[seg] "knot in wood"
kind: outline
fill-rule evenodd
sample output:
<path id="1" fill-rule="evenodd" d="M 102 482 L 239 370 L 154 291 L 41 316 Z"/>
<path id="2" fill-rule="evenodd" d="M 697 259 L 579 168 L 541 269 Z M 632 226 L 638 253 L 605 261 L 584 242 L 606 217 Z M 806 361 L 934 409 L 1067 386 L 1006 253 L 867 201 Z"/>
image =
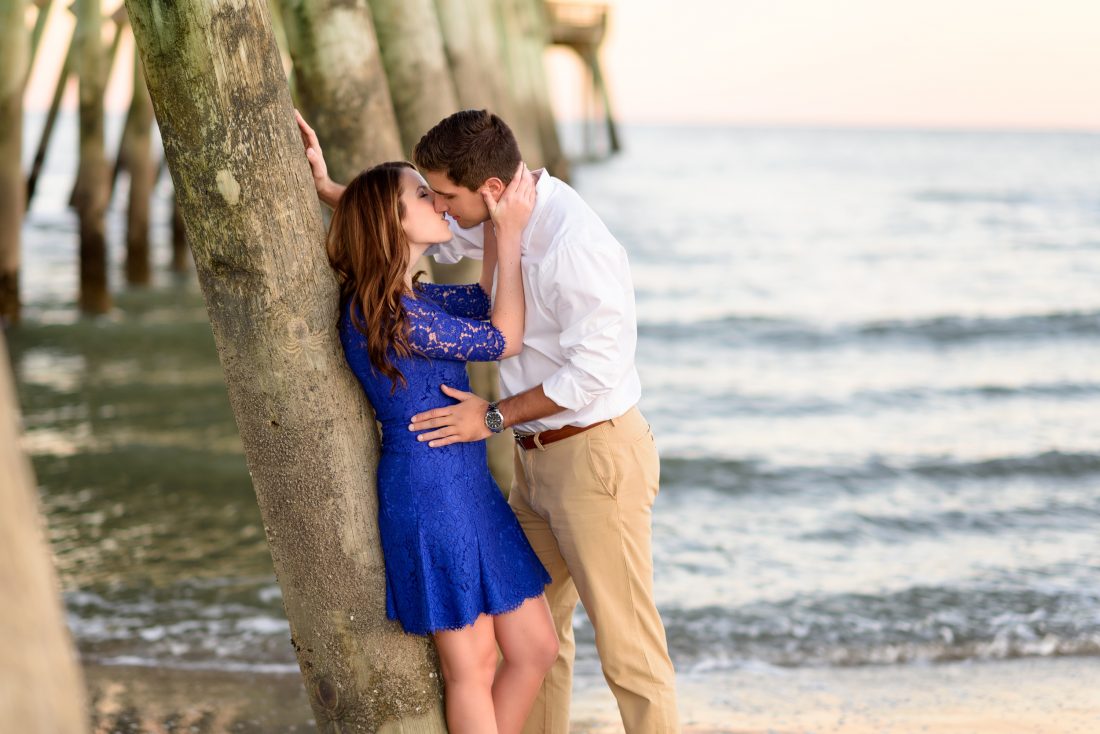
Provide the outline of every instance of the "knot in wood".
<path id="1" fill-rule="evenodd" d="M 341 713 L 342 704 L 337 687 L 327 678 L 322 677 L 316 683 L 314 689 L 314 696 L 317 702 L 329 717 L 334 719 L 339 717 Z"/>
<path id="2" fill-rule="evenodd" d="M 281 340 L 283 348 L 289 353 L 297 355 L 303 351 L 309 352 L 319 350 L 325 339 L 325 334 L 311 331 L 305 319 L 299 316 L 293 316 L 286 319 L 286 336 Z"/>
<path id="3" fill-rule="evenodd" d="M 293 339 L 297 341 L 301 341 L 309 335 L 309 331 L 308 326 L 301 317 L 296 317 L 291 319 L 287 326 L 288 331 Z"/>

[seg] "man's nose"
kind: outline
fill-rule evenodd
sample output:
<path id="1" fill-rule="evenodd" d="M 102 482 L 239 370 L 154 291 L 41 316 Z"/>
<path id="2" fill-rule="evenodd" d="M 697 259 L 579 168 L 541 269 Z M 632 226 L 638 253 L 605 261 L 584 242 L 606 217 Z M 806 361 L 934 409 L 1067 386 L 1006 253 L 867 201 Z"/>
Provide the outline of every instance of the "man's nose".
<path id="1" fill-rule="evenodd" d="M 435 212 L 439 213 L 443 213 L 448 212 L 449 208 L 446 201 L 443 197 L 439 196 L 433 196 L 433 204 Z"/>

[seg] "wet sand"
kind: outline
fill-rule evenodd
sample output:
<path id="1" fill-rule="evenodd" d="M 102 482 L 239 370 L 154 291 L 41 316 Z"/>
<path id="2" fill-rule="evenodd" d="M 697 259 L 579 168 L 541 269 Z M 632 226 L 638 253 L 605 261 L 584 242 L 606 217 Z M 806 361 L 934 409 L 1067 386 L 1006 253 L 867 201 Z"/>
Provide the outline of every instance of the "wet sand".
<path id="1" fill-rule="evenodd" d="M 681 675 L 678 682 L 685 734 L 826 734 L 830 733 L 863 734 L 1095 734 L 1100 731 L 1100 658 L 1065 658 L 913 666 L 801 669 L 773 668 Z M 298 675 L 90 665 L 84 667 L 96 717 L 96 734 L 123 732 L 157 732 L 301 734 L 316 731 Z M 613 699 L 600 679 L 582 678 L 577 681 L 572 730 L 575 734 L 617 734 L 622 732 Z"/>

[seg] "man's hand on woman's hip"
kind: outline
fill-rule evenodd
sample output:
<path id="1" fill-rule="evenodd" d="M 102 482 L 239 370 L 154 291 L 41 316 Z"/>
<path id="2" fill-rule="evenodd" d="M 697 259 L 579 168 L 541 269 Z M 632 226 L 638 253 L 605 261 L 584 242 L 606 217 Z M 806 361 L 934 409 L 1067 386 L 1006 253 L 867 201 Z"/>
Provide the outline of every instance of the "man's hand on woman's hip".
<path id="1" fill-rule="evenodd" d="M 459 401 L 457 404 L 420 413 L 412 417 L 409 430 L 415 432 L 430 431 L 417 436 L 417 440 L 423 442 L 427 441 L 429 446 L 435 448 L 461 442 L 483 441 L 492 435 L 485 422 L 485 418 L 489 403 L 475 394 L 458 390 L 447 385 L 441 385 L 441 389 L 444 394 Z"/>

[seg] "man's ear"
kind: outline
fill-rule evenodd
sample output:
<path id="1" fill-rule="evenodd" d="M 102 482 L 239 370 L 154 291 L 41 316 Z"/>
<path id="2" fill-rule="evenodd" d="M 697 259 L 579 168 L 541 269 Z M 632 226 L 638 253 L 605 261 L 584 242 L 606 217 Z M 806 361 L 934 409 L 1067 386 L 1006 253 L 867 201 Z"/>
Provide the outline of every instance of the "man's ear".
<path id="1" fill-rule="evenodd" d="M 493 198 L 498 200 L 502 196 L 506 186 L 500 178 L 496 177 L 491 177 L 485 181 L 481 188 L 486 189 L 492 194 Z"/>

